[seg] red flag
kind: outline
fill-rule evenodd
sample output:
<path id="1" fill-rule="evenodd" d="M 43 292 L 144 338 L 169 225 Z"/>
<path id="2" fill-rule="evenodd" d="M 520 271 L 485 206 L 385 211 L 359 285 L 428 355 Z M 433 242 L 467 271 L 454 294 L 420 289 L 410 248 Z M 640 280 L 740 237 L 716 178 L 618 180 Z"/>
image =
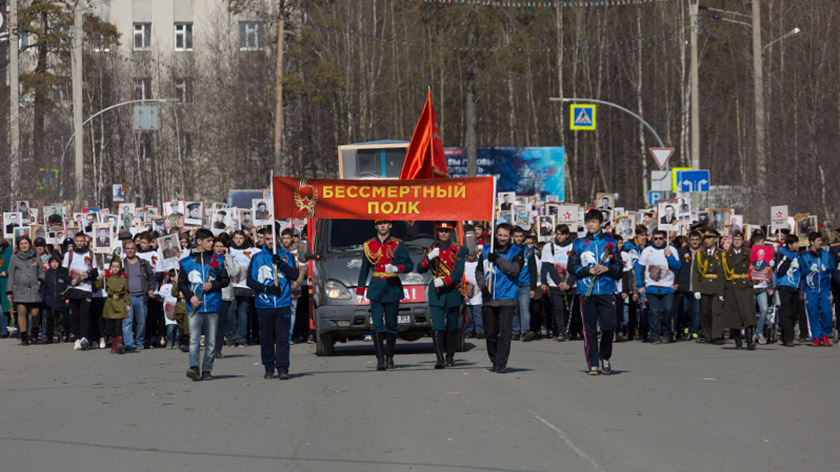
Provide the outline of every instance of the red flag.
<path id="1" fill-rule="evenodd" d="M 441 177 L 449 177 L 448 170 L 440 134 L 431 100 L 431 91 L 429 91 L 420 118 L 412 136 L 407 152 L 405 160 L 401 170 L 400 179 L 406 180 Z"/>

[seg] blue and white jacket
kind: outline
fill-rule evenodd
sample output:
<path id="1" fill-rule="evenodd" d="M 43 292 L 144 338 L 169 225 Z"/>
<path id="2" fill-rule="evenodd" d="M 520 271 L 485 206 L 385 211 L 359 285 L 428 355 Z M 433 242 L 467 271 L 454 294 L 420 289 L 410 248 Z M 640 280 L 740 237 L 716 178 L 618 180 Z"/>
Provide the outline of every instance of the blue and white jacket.
<path id="1" fill-rule="evenodd" d="M 830 290 L 831 286 L 831 276 L 835 269 L 835 263 L 833 258 L 829 252 L 821 249 L 817 254 L 809 250 L 799 256 L 801 271 L 802 269 L 802 287 L 806 292 L 813 293 L 827 294 Z"/>
<path id="2" fill-rule="evenodd" d="M 480 290 L 489 289 L 491 298 L 484 298 L 482 303 L 486 304 L 501 300 L 514 301 L 518 300 L 518 284 L 520 272 L 524 264 L 524 255 L 522 249 L 510 242 L 509 245 L 501 251 L 497 244 L 495 253 L 497 257 L 494 263 L 490 262 L 487 257 L 491 252 L 489 244 L 484 246 L 476 271 L 476 280 Z"/>
<path id="3" fill-rule="evenodd" d="M 195 252 L 180 260 L 181 269 L 178 280 L 179 292 L 185 296 L 188 313 L 210 313 L 219 312 L 221 308 L 221 289 L 229 284 L 230 280 L 224 265 L 223 259 L 220 255 L 202 252 Z M 196 310 L 189 301 L 194 296 L 200 297 L 200 305 Z M 203 291 L 202 286 L 205 282 L 210 282 L 212 286 L 207 292 Z"/>
<path id="4" fill-rule="evenodd" d="M 582 295 L 615 295 L 617 288 L 616 280 L 621 277 L 623 264 L 622 259 L 618 254 L 616 241 L 610 236 L 602 232 L 594 234 L 587 234 L 585 238 L 577 239 L 573 244 L 573 251 L 569 258 L 569 271 L 575 274 L 577 278 L 577 294 Z M 590 274 L 590 269 L 600 264 L 607 266 L 609 271 L 596 277 Z M 605 255 L 609 246 L 612 255 Z M 595 285 L 590 293 L 590 286 L 594 280 Z"/>
<path id="5" fill-rule="evenodd" d="M 784 287 L 790 290 L 799 290 L 801 281 L 801 274 L 799 257 L 796 254 L 785 247 L 779 250 L 775 256 L 775 261 L 774 266 L 775 270 L 776 286 L 780 288 Z"/>
<path id="6" fill-rule="evenodd" d="M 290 253 L 281 248 L 277 248 L 277 255 L 284 261 L 279 267 L 274 265 L 270 249 L 265 248 L 253 256 L 247 271 L 247 284 L 255 293 L 255 307 L 261 309 L 280 309 L 283 315 L 290 313 L 291 297 L 291 283 L 297 279 L 300 271 L 294 266 L 294 256 Z M 275 286 L 275 276 L 276 284 L 282 290 L 278 296 L 267 292 L 268 287 Z"/>

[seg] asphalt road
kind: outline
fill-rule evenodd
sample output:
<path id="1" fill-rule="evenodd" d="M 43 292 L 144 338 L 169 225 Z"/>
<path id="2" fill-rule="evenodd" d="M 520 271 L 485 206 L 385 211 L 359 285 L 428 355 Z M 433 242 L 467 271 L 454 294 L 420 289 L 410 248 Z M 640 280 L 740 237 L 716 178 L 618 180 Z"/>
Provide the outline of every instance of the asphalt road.
<path id="1" fill-rule="evenodd" d="M 0 470 L 8 472 L 29 470 L 140 471 L 432 471 L 648 471 L 833 470 L 840 461 L 840 431 L 837 412 L 840 347 L 829 348 L 761 346 L 753 352 L 687 342 L 656 346 L 632 342 L 615 345 L 612 376 L 586 377 L 582 342 L 514 342 L 508 375 L 490 373 L 483 341 L 470 340 L 468 352 L 456 355 L 457 367 L 435 372 L 430 341 L 398 344 L 395 370 L 377 373 L 370 343 L 337 344 L 335 357 L 317 358 L 311 345 L 292 345 L 292 380 L 263 380 L 258 347 L 226 349 L 227 357 L 216 362 L 213 382 L 191 382 L 184 376 L 188 356 L 176 350 L 154 350 L 117 356 L 103 350 L 76 353 L 69 344 L 21 347 L 9 339 L 0 341 Z"/>

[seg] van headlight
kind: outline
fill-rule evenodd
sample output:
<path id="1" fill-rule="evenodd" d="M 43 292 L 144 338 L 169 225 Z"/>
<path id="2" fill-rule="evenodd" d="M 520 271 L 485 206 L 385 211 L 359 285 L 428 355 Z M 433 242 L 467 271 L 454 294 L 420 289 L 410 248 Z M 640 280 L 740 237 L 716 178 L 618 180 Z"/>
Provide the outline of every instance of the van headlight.
<path id="1" fill-rule="evenodd" d="M 332 299 L 343 300 L 348 300 L 352 299 L 352 294 L 345 285 L 338 281 L 330 279 L 326 284 L 326 290 L 328 298 Z"/>

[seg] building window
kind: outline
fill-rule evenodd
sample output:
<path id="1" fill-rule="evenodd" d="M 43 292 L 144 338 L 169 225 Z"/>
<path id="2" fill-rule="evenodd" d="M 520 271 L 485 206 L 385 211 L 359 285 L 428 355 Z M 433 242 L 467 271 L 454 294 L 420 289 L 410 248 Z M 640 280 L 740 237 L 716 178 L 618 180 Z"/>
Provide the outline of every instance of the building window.
<path id="1" fill-rule="evenodd" d="M 151 50 L 151 23 L 134 23 L 134 50 Z"/>
<path id="2" fill-rule="evenodd" d="M 175 51 L 193 51 L 193 23 L 175 23 Z"/>
<path id="3" fill-rule="evenodd" d="M 181 150 L 184 160 L 188 161 L 192 161 L 192 146 L 191 133 L 181 133 Z"/>
<path id="4" fill-rule="evenodd" d="M 192 103 L 193 101 L 192 84 L 192 79 L 185 77 L 175 77 L 175 93 L 177 98 L 180 103 Z"/>
<path id="5" fill-rule="evenodd" d="M 111 51 L 111 44 L 105 40 L 102 34 L 92 35 L 89 41 L 92 45 L 94 52 L 106 53 Z"/>
<path id="6" fill-rule="evenodd" d="M 262 33 L 263 31 L 262 24 L 258 22 L 239 22 L 239 44 L 240 50 L 246 51 L 251 50 L 260 50 L 262 43 Z"/>
<path id="7" fill-rule="evenodd" d="M 151 78 L 135 78 L 133 81 L 133 92 L 134 100 L 144 100 L 152 98 L 151 87 Z"/>

